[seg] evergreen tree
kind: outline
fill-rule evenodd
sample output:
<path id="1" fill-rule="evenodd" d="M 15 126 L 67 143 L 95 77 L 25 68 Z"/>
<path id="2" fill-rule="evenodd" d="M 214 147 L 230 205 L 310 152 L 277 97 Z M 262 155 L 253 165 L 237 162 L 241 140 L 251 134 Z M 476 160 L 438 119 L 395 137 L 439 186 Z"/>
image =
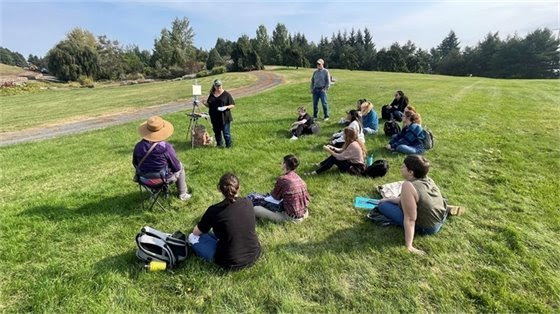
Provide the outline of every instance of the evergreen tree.
<path id="1" fill-rule="evenodd" d="M 272 44 L 271 53 L 269 57 L 269 61 L 274 64 L 279 64 L 279 65 L 283 64 L 282 56 L 287 48 L 289 48 L 289 34 L 287 29 L 284 24 L 278 23 L 276 27 L 273 32 L 271 46 Z"/>
<path id="2" fill-rule="evenodd" d="M 255 39 L 252 41 L 254 50 L 260 57 L 263 63 L 265 64 L 269 63 L 270 47 L 270 39 L 268 35 L 266 27 L 264 25 L 260 25 L 257 30 Z"/>
<path id="3" fill-rule="evenodd" d="M 213 48 L 209 53 L 208 58 L 206 62 L 206 66 L 207 70 L 210 70 L 214 68 L 214 67 L 226 65 L 216 48 Z"/>
<path id="4" fill-rule="evenodd" d="M 254 50 L 251 45 L 248 35 L 242 35 L 238 40 L 234 46 L 231 54 L 232 62 L 233 60 L 232 69 L 234 71 L 245 71 L 258 70 L 263 69 L 263 66 L 259 56 Z"/>

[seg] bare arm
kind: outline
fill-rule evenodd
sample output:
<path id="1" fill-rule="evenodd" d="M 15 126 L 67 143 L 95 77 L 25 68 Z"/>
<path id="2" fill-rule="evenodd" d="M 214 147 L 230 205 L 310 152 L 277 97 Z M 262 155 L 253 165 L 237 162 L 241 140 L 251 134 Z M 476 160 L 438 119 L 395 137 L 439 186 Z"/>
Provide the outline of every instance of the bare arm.
<path id="1" fill-rule="evenodd" d="M 405 181 L 402 186 L 401 199 L 401 207 L 403 210 L 404 218 L 403 222 L 405 237 L 405 245 L 408 250 L 413 253 L 420 254 L 424 254 L 424 252 L 413 247 L 413 242 L 415 230 L 415 224 L 417 217 L 417 206 L 418 196 L 417 192 L 411 182 Z"/>
<path id="2" fill-rule="evenodd" d="M 192 232 L 194 235 L 199 236 L 203 233 L 199 230 L 198 226 L 199 225 L 195 226 Z"/>

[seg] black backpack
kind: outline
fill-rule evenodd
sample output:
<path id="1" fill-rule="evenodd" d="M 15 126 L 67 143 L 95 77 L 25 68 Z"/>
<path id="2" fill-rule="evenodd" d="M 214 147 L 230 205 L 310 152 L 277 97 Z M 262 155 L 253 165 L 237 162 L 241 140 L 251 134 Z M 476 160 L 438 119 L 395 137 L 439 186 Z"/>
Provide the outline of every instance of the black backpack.
<path id="1" fill-rule="evenodd" d="M 371 178 L 382 177 L 388 172 L 389 168 L 389 163 L 385 160 L 377 160 L 363 172 L 364 176 L 371 177 Z"/>
<path id="2" fill-rule="evenodd" d="M 424 138 L 422 142 L 425 150 L 428 150 L 434 147 L 434 138 L 432 132 L 424 128 L 423 130 Z"/>
<path id="3" fill-rule="evenodd" d="M 389 105 L 384 105 L 383 107 L 382 105 L 381 111 L 382 119 L 386 120 L 390 120 L 392 115 L 391 114 L 391 106 Z"/>
<path id="4" fill-rule="evenodd" d="M 396 121 L 392 120 L 391 120 L 384 122 L 384 132 L 386 136 L 392 136 L 401 132 L 401 129 L 399 125 Z"/>

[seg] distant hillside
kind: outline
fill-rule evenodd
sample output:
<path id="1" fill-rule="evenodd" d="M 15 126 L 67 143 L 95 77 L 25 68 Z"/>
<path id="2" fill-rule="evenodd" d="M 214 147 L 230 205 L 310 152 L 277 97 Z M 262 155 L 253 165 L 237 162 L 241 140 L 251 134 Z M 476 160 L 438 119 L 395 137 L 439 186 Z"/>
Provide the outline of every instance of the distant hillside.
<path id="1" fill-rule="evenodd" d="M 26 71 L 22 68 L 15 66 L 8 65 L 0 63 L 0 75 L 17 75 L 22 73 Z"/>

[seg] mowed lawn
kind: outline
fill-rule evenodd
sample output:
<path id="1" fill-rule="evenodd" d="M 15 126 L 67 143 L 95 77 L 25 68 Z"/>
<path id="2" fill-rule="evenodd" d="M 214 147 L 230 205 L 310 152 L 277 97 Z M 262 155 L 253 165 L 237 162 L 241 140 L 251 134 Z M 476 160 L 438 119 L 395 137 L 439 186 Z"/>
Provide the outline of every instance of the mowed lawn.
<path id="1" fill-rule="evenodd" d="M 192 85 L 196 81 L 196 80 L 166 81 L 143 84 L 123 86 L 100 86 L 93 89 L 85 88 L 76 88 L 70 89 L 66 88 L 45 90 L 37 93 L 6 96 L 0 98 L 0 112 L 2 120 L 0 132 L 12 132 L 27 128 L 38 127 L 101 116 L 107 114 L 130 111 L 145 107 L 164 104 L 175 101 L 185 101 L 192 96 Z M 256 81 L 256 77 L 249 73 L 227 73 L 216 76 L 211 76 L 198 79 L 199 83 L 209 90 L 210 83 L 218 76 L 228 83 L 226 87 L 231 89 L 249 85 Z"/>
<path id="2" fill-rule="evenodd" d="M 337 81 L 329 93 L 333 118 L 327 123 L 321 122 L 322 134 L 290 143 L 286 132 L 300 104 L 311 107 L 308 80 L 311 70 L 277 70 L 292 82 L 259 95 L 238 99 L 232 126 L 234 149 L 191 149 L 186 140 L 187 121 L 184 112 L 165 116 L 176 125 L 171 140 L 186 168 L 193 200 L 185 204 L 173 199 L 171 211 L 142 211 L 137 187 L 132 181 L 131 151 L 138 138 L 136 131 L 138 122 L 84 134 L 0 149 L 0 311 L 13 312 L 344 312 L 560 312 L 560 199 L 559 195 L 560 151 L 560 94 L 558 81 L 530 80 L 507 80 L 331 70 Z M 400 180 L 399 168 L 404 156 L 385 152 L 386 139 L 382 134 L 366 138 L 369 153 L 389 161 L 391 168 L 387 176 L 378 179 L 358 178 L 332 171 L 318 177 L 305 177 L 312 197 L 309 219 L 299 225 L 258 222 L 257 229 L 264 255 L 254 267 L 230 274 L 193 256 L 174 271 L 147 273 L 135 256 L 134 236 L 144 224 L 170 232 L 178 229 L 189 233 L 207 207 L 221 200 L 215 184 L 224 172 L 233 171 L 240 177 L 243 195 L 253 191 L 269 192 L 280 172 L 281 157 L 292 152 L 301 158 L 300 173 L 314 169 L 312 165 L 326 157 L 321 147 L 339 127 L 336 122 L 360 98 L 372 99 L 379 114 L 381 104 L 389 102 L 396 89 L 404 90 L 436 137 L 436 147 L 426 154 L 432 165 L 430 174 L 453 204 L 467 207 L 466 215 L 449 218 L 439 235 L 416 237 L 415 246 L 428 252 L 425 256 L 410 255 L 404 247 L 403 231 L 396 227 L 380 227 L 364 219 L 364 212 L 352 208 L 354 196 L 375 196 L 373 189 L 380 184 Z M 167 99 L 165 84 L 151 96 Z M 42 112 L 31 112 L 21 105 L 19 114 L 37 117 Z M 40 94 L 21 96 L 36 99 Z M 96 90 L 83 90 L 84 96 Z"/>

